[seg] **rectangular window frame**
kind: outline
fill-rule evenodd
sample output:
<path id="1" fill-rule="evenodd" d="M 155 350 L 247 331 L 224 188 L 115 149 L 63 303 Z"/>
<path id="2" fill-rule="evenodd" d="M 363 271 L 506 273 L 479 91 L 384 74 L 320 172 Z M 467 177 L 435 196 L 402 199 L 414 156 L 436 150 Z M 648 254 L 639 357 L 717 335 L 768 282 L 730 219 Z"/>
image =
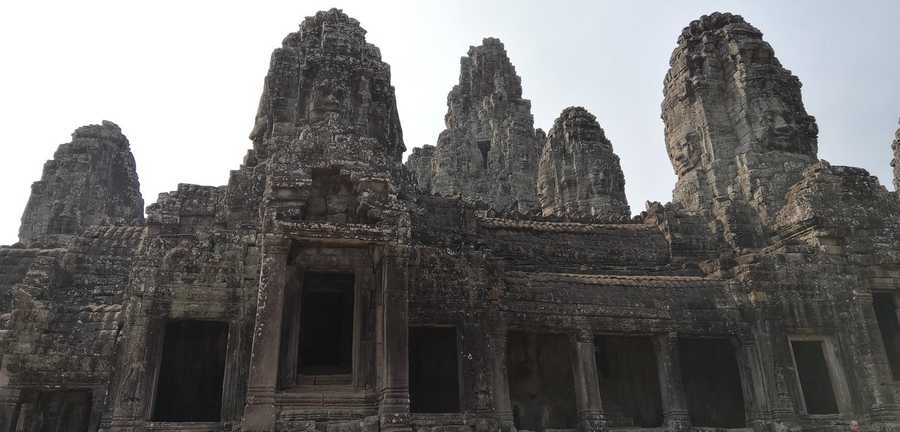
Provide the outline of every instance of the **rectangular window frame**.
<path id="1" fill-rule="evenodd" d="M 788 348 L 794 370 L 794 379 L 797 392 L 796 399 L 802 415 L 811 418 L 838 418 L 852 412 L 852 403 L 849 397 L 849 389 L 840 360 L 837 355 L 831 338 L 827 336 L 815 335 L 794 335 L 788 337 Z M 830 414 L 810 414 L 806 404 L 806 399 L 799 375 L 799 369 L 795 354 L 793 344 L 795 342 L 820 342 L 836 403 L 837 403 L 838 413 Z"/>

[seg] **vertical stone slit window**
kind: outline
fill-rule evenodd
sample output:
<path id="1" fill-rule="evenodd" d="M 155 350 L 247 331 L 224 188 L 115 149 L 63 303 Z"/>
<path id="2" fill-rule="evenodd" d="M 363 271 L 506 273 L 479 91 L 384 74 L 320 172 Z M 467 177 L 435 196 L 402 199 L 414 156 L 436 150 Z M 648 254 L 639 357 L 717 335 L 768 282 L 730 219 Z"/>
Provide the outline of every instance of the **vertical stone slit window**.
<path id="1" fill-rule="evenodd" d="M 735 349 L 729 339 L 701 339 L 681 338 L 679 344 L 680 362 L 690 418 L 693 426 L 727 428 L 740 428 L 746 426 L 745 409 L 742 387 Z"/>
<path id="2" fill-rule="evenodd" d="M 898 323 L 897 306 L 896 308 L 895 296 L 893 292 L 877 292 L 873 294 L 873 304 L 875 311 L 878 324 L 887 356 L 892 376 L 895 381 L 900 381 L 900 323 Z"/>
<path id="3" fill-rule="evenodd" d="M 597 336 L 595 340 L 596 359 L 600 392 L 609 425 L 617 427 L 657 427 L 663 424 L 663 415 L 658 370 L 654 348 L 650 337 Z"/>
<path id="4" fill-rule="evenodd" d="M 456 329 L 452 327 L 411 327 L 409 331 L 409 378 L 411 405 L 410 410 L 417 413 L 454 413 L 460 411 L 460 403 L 459 390 L 460 386 Z"/>
<path id="5" fill-rule="evenodd" d="M 482 158 L 482 168 L 486 170 L 488 167 L 489 155 L 489 151 L 491 147 L 491 141 L 487 139 L 481 139 L 477 141 L 477 147 L 479 148 Z"/>
<path id="6" fill-rule="evenodd" d="M 301 304 L 301 316 L 299 360 L 298 365 L 300 375 L 347 375 L 352 374 L 354 316 L 354 275 L 346 273 L 327 273 L 309 272 L 304 275 Z"/>
<path id="7" fill-rule="evenodd" d="M 793 340 L 791 343 L 795 366 L 807 414 L 838 414 L 839 410 L 835 394 L 828 363 L 824 354 L 822 341 L 807 341 Z"/>
<path id="8" fill-rule="evenodd" d="M 227 339 L 227 324 L 222 322 L 191 320 L 179 320 L 166 322 L 162 356 L 156 388 L 156 394 L 152 417 L 154 421 L 175 422 L 216 422 L 221 420 L 223 386 Z"/>

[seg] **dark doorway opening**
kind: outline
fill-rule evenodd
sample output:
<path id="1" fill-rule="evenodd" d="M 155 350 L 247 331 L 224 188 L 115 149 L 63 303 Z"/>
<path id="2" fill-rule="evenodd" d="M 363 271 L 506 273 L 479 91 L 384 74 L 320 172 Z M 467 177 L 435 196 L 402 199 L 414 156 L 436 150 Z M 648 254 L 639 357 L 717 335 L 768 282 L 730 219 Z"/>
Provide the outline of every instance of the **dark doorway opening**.
<path id="1" fill-rule="evenodd" d="M 223 322 L 189 320 L 169 321 L 165 327 L 163 354 L 160 368 L 152 420 L 173 422 L 220 421 L 221 417 L 223 383 L 227 340 L 227 325 Z"/>
<path id="2" fill-rule="evenodd" d="M 488 167 L 489 155 L 489 151 L 491 147 L 491 141 L 484 139 L 477 141 L 477 147 L 479 148 L 482 158 L 482 167 L 485 171 Z"/>
<path id="3" fill-rule="evenodd" d="M 352 373 L 352 366 L 354 307 L 354 278 L 352 274 L 338 273 L 311 273 L 304 274 L 301 305 L 301 324 L 299 374 L 304 375 L 336 375 Z"/>
<path id="4" fill-rule="evenodd" d="M 59 391 L 47 391 L 23 392 L 25 401 L 22 405 L 19 415 L 23 417 L 20 423 L 26 427 L 22 430 L 37 432 L 56 432 L 60 431 L 87 432 L 90 426 L 92 403 L 92 396 L 90 390 L 63 390 Z"/>
<path id="5" fill-rule="evenodd" d="M 411 327 L 409 331 L 409 378 L 411 405 L 410 410 L 417 413 L 454 413 L 460 411 L 459 390 L 459 378 L 456 329 L 452 327 Z"/>
<path id="6" fill-rule="evenodd" d="M 791 342 L 797 372 L 805 403 L 807 414 L 835 414 L 839 412 L 827 363 L 824 354 L 821 341 L 799 341 L 795 340 Z"/>
<path id="7" fill-rule="evenodd" d="M 891 370 L 894 381 L 900 380 L 900 323 L 898 323 L 897 309 L 893 292 L 883 293 L 877 292 L 873 294 L 873 304 L 875 311 L 876 317 Z"/>
<path id="8" fill-rule="evenodd" d="M 694 426 L 731 428 L 746 427 L 746 422 L 743 395 L 739 371 L 734 348 L 728 339 L 679 339 L 680 362 L 690 417 Z"/>
<path id="9" fill-rule="evenodd" d="M 663 416 L 658 371 L 652 339 L 644 337 L 597 336 L 595 340 L 596 358 L 600 391 L 609 426 L 623 427 L 627 426 L 652 427 L 662 426 Z"/>
<path id="10" fill-rule="evenodd" d="M 517 429 L 540 432 L 550 429 L 573 429 L 577 422 L 572 364 L 572 346 L 565 335 L 510 332 L 508 336 L 507 353 L 507 367 L 510 396 L 513 409 L 514 423 Z"/>

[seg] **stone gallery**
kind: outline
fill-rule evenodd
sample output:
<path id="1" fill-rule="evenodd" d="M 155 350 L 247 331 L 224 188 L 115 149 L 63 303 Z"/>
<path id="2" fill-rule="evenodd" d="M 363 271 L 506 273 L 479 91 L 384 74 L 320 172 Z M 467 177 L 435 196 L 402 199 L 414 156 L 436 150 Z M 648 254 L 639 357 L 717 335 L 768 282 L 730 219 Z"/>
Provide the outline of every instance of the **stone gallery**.
<path id="1" fill-rule="evenodd" d="M 654 430 L 846 431 L 857 420 L 865 431 L 900 429 L 900 198 L 863 169 L 831 165 L 817 157 L 817 122 L 803 107 L 800 80 L 780 64 L 759 30 L 735 15 L 717 12 L 693 22 L 679 35 L 663 84 L 662 117 L 667 151 L 677 178 L 671 203 L 652 203 L 632 217 L 618 155 L 597 118 L 582 107 L 563 108 L 549 131 L 537 130 L 519 78 L 500 40 L 489 38 L 462 57 L 459 82 L 448 92 L 446 126 L 433 145 L 415 149 L 403 165 L 405 147 L 388 66 L 357 21 L 334 9 L 311 16 L 274 51 L 251 134 L 252 146 L 225 186 L 180 185 L 145 208 L 129 141 L 113 122 L 80 127 L 46 164 L 24 210 L 18 243 L 0 248 L 0 431 L 139 431 L 468 432 Z M 900 130 L 892 146 L 900 159 Z"/>

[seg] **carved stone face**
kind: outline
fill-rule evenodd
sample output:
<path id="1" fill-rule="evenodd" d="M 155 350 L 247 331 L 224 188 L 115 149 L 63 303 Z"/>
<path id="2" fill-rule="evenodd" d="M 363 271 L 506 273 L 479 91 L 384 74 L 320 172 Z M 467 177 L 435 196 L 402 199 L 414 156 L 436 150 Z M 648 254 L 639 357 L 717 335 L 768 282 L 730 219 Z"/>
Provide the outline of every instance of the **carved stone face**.
<path id="1" fill-rule="evenodd" d="M 311 122 L 319 121 L 327 117 L 327 113 L 339 113 L 345 104 L 347 96 L 346 87 L 336 80 L 332 79 L 327 79 L 316 82 L 310 96 L 308 107 L 308 117 Z"/>
<path id="2" fill-rule="evenodd" d="M 696 131 L 690 130 L 680 138 L 668 142 L 667 148 L 669 156 L 677 175 L 682 175 L 690 171 L 696 167 L 700 160 L 701 151 L 700 146 L 699 137 Z"/>
<path id="3" fill-rule="evenodd" d="M 816 138 L 818 131 L 817 126 L 810 116 L 801 111 L 790 109 L 790 102 L 779 100 L 770 100 L 765 105 L 759 104 L 753 108 L 758 111 L 757 118 L 760 124 L 755 128 L 756 138 L 761 145 L 761 150 L 774 150 L 802 154 L 815 154 Z"/>
<path id="4" fill-rule="evenodd" d="M 591 186 L 592 192 L 594 195 L 607 193 L 609 190 L 609 180 L 604 170 L 599 166 L 594 166 L 591 170 L 589 175 L 589 179 Z"/>

